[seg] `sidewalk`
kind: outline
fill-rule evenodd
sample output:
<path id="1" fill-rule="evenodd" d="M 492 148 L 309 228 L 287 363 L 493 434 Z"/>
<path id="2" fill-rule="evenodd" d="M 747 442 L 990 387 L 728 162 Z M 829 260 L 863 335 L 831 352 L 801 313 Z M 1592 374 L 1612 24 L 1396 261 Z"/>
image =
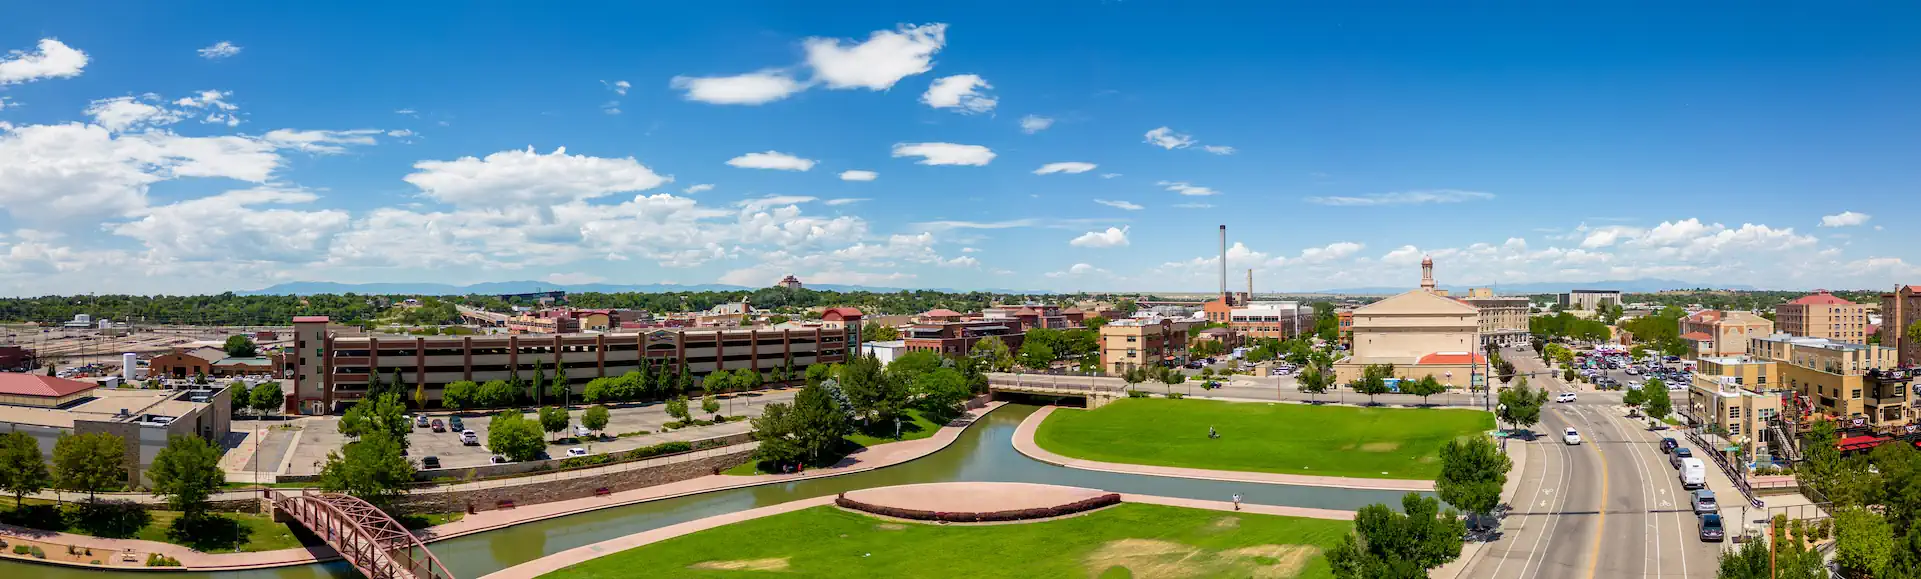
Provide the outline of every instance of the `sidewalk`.
<path id="1" fill-rule="evenodd" d="M 1491 549 L 1491 542 L 1464 542 L 1460 558 L 1429 571 L 1429 578 L 1434 579 L 1456 579 L 1468 570 L 1487 551 Z M 1501 492 L 1502 503 L 1512 505 L 1522 479 L 1528 459 L 1528 444 L 1516 442 L 1509 445 L 1505 453 L 1511 461 L 1511 467 Z"/>
<path id="2" fill-rule="evenodd" d="M 1040 424 L 1058 408 L 1050 406 L 1042 408 L 1024 420 L 1013 434 L 1013 445 L 1018 452 L 1039 461 L 1064 467 L 1115 473 L 1253 483 L 1377 490 L 1433 492 L 1434 480 L 1373 479 L 1363 478 L 1301 475 L 1124 464 L 1070 458 L 1044 450 L 1034 442 L 1034 434 Z"/>

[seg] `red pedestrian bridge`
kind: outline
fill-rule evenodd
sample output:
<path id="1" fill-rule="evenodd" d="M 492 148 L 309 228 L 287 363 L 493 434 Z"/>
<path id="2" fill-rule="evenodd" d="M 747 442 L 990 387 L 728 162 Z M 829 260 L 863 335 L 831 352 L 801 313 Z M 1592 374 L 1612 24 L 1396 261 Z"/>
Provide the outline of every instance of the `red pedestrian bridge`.
<path id="1" fill-rule="evenodd" d="M 368 579 L 455 579 L 415 535 L 386 513 L 361 499 L 338 493 L 295 494 L 267 491 L 277 513 L 290 517 L 319 537 Z"/>

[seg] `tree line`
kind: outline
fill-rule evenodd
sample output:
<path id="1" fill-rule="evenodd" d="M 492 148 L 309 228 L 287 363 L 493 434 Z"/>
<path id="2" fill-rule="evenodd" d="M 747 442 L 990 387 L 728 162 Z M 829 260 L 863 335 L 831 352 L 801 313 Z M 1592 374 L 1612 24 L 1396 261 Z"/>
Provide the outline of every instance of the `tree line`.
<path id="1" fill-rule="evenodd" d="M 51 489 L 87 493 L 87 506 L 78 515 L 85 518 L 109 510 L 99 503 L 97 494 L 125 487 L 128 473 L 125 461 L 125 439 L 108 433 L 64 434 L 56 440 L 51 459 L 43 454 L 37 440 L 27 433 L 15 431 L 0 436 L 0 490 L 16 497 L 16 514 L 23 508 L 25 496 Z M 147 491 L 167 501 L 169 509 L 180 512 L 168 531 L 171 539 L 184 544 L 204 544 L 204 537 L 197 541 L 192 538 L 216 523 L 232 524 L 211 513 L 208 499 L 225 484 L 225 473 L 219 466 L 220 450 L 213 443 L 196 436 L 170 436 L 167 445 L 156 454 L 144 474 L 152 483 Z M 20 517 L 8 522 L 16 524 L 64 527 L 64 516 L 51 520 Z"/>
<path id="2" fill-rule="evenodd" d="M 936 424 L 943 424 L 960 413 L 966 400 L 987 389 L 986 361 L 972 356 L 948 358 L 932 352 L 919 351 L 902 354 L 884 367 L 874 356 L 860 356 L 806 375 L 806 382 L 792 403 L 769 403 L 753 421 L 753 437 L 760 443 L 752 456 L 762 470 L 776 472 L 786 468 L 831 465 L 857 446 L 845 438 L 859 431 L 882 438 L 897 438 L 906 413 L 913 408 Z"/>

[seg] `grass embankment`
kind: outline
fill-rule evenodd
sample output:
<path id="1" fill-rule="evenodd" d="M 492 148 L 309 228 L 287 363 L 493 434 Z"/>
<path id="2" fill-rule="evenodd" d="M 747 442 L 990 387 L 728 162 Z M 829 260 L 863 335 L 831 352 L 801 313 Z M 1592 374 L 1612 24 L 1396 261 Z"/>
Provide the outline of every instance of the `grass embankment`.
<path id="1" fill-rule="evenodd" d="M 719 527 L 601 557 L 543 576 L 558 579 L 623 579 L 633 577 L 718 577 L 786 575 L 812 577 L 1101 577 L 1331 577 L 1324 555 L 1350 527 L 1349 522 L 1234 513 L 1139 504 L 1125 504 L 1093 513 L 1045 522 L 991 525 L 935 525 L 890 521 L 824 506 Z"/>
<path id="2" fill-rule="evenodd" d="M 10 498 L 0 500 L 0 522 L 31 528 L 107 538 L 137 539 L 176 544 L 209 553 L 256 552 L 301 547 L 302 543 L 288 525 L 274 522 L 270 516 L 244 513 L 211 513 L 199 521 L 181 521 L 182 513 L 174 511 L 149 511 L 134 505 L 110 503 L 90 504 L 69 502 L 57 506 L 51 501 L 27 499 L 19 509 Z"/>
<path id="3" fill-rule="evenodd" d="M 903 412 L 898 438 L 893 437 L 895 433 L 892 423 L 874 425 L 866 429 L 860 429 L 858 423 L 854 433 L 844 437 L 849 442 L 844 451 L 850 453 L 859 449 L 880 444 L 929 438 L 939 431 L 951 417 L 944 419 L 923 409 L 909 408 Z M 780 473 L 769 465 L 751 461 L 726 470 L 722 474 L 742 476 Z"/>
<path id="4" fill-rule="evenodd" d="M 1035 434 L 1036 443 L 1044 449 L 1068 457 L 1107 462 L 1206 469 L 1312 475 L 1402 479 L 1432 479 L 1439 475 L 1439 449 L 1447 440 L 1476 435 L 1495 428 L 1492 413 L 1455 409 L 1405 409 L 1153 399 L 1122 399 L 1093 411 L 1057 410 L 1043 422 Z M 1220 433 L 1220 438 L 1208 438 L 1210 426 Z"/>

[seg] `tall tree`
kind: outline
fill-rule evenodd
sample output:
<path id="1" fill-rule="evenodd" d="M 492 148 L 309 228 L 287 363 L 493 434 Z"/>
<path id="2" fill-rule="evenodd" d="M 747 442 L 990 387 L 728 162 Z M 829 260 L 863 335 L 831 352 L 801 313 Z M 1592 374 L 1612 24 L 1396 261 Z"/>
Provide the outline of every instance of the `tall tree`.
<path id="1" fill-rule="evenodd" d="M 795 396 L 793 413 L 796 441 L 809 458 L 817 461 L 824 457 L 833 455 L 845 442 L 844 437 L 852 432 L 847 416 L 824 384 L 804 388 Z"/>
<path id="2" fill-rule="evenodd" d="M 566 431 L 570 420 L 568 413 L 564 408 L 553 406 L 541 407 L 538 413 L 538 419 L 541 429 L 550 435 Z"/>
<path id="3" fill-rule="evenodd" d="M 1317 367 L 1310 367 L 1301 373 L 1297 378 L 1297 389 L 1302 392 L 1311 394 L 1311 402 L 1318 402 L 1318 395 L 1323 394 L 1335 383 L 1335 376 Z"/>
<path id="4" fill-rule="evenodd" d="M 607 406 L 596 404 L 586 409 L 583 413 L 581 419 L 581 425 L 598 433 L 605 429 L 610 419 L 610 412 Z"/>
<path id="5" fill-rule="evenodd" d="M 1498 398 L 1501 407 L 1497 409 L 1498 417 L 1512 426 L 1519 428 L 1528 428 L 1539 422 L 1542 408 L 1547 403 L 1548 393 L 1545 388 L 1537 390 L 1530 387 L 1526 378 L 1522 377 L 1517 380 L 1517 385 L 1501 392 Z"/>
<path id="6" fill-rule="evenodd" d="M 1642 387 L 1643 392 L 1642 410 L 1651 422 L 1659 422 L 1673 412 L 1673 405 L 1667 386 L 1659 380 L 1649 380 Z"/>
<path id="7" fill-rule="evenodd" d="M 1021 348 L 1018 360 L 1020 365 L 1032 370 L 1047 370 L 1056 358 L 1054 348 L 1042 341 L 1037 340 L 1033 341 L 1025 341 Z"/>
<path id="8" fill-rule="evenodd" d="M 514 461 L 522 461 L 534 459 L 546 446 L 542 433 L 541 425 L 533 420 L 529 420 L 520 412 L 511 410 L 497 413 L 488 424 L 487 446 L 490 451 Z"/>
<path id="9" fill-rule="evenodd" d="M 734 379 L 733 372 L 723 369 L 718 369 L 705 376 L 702 380 L 702 390 L 707 393 L 722 393 L 730 391 L 733 387 Z"/>
<path id="10" fill-rule="evenodd" d="M 1834 513 L 1835 559 L 1846 577 L 1873 577 L 1883 572 L 1893 560 L 1895 545 L 1893 530 L 1889 523 L 1882 515 L 1863 507 L 1856 506 L 1840 510 Z"/>
<path id="11" fill-rule="evenodd" d="M 911 387 L 920 404 L 941 417 L 950 416 L 958 413 L 963 405 L 972 395 L 972 391 L 963 373 L 956 369 L 943 367 L 916 377 Z"/>
<path id="12" fill-rule="evenodd" d="M 535 358 L 533 365 L 533 373 L 529 387 L 529 398 L 533 399 L 536 406 L 540 406 L 544 404 L 544 400 L 546 389 L 546 379 L 544 370 L 543 361 L 539 358 Z"/>
<path id="13" fill-rule="evenodd" d="M 1368 505 L 1357 512 L 1353 532 L 1344 536 L 1327 555 L 1335 577 L 1343 579 L 1410 579 L 1427 577 L 1426 571 L 1459 557 L 1466 529 L 1464 523 L 1452 508 L 1442 513 L 1439 500 L 1409 493 L 1403 497 L 1400 513 L 1385 504 Z"/>
<path id="14" fill-rule="evenodd" d="M 157 453 L 145 473 L 153 482 L 152 492 L 155 496 L 165 498 L 172 509 L 181 512 L 190 520 L 206 513 L 208 498 L 225 484 L 225 471 L 219 466 L 220 452 L 213 444 L 197 436 L 171 436 L 167 445 Z"/>
<path id="15" fill-rule="evenodd" d="M 257 347 L 254 341 L 248 337 L 243 335 L 235 335 L 228 337 L 224 344 L 225 353 L 230 357 L 239 358 L 251 358 L 257 356 Z"/>
<path id="16" fill-rule="evenodd" d="M 383 508 L 392 504 L 392 500 L 405 492 L 405 486 L 413 480 L 416 468 L 401 454 L 402 444 L 388 433 L 374 432 L 356 441 L 348 444 L 337 452 L 329 452 L 318 485 L 325 491 L 346 493 Z M 490 427 L 490 447 L 501 425 L 497 419 Z"/>
<path id="17" fill-rule="evenodd" d="M 870 356 L 857 356 L 840 365 L 838 376 L 840 386 L 852 403 L 857 413 L 869 424 L 892 420 L 906 403 L 907 387 L 895 380 L 890 380 L 883 371 L 877 359 Z"/>
<path id="18" fill-rule="evenodd" d="M 56 487 L 71 491 L 88 493 L 90 502 L 95 499 L 97 492 L 124 484 L 127 476 L 124 464 L 125 442 L 120 436 L 104 433 L 61 435 L 56 442 L 53 459 L 53 474 Z"/>
<path id="19" fill-rule="evenodd" d="M 817 363 L 808 366 L 804 372 L 805 384 L 809 386 L 816 385 L 830 378 L 832 374 L 830 365 Z"/>
<path id="20" fill-rule="evenodd" d="M 284 407 L 285 395 L 278 381 L 270 380 L 254 386 L 248 393 L 247 404 L 259 415 L 264 415 L 279 411 Z M 241 402 L 237 399 L 230 402 L 237 405 Z"/>
<path id="21" fill-rule="evenodd" d="M 1465 439 L 1450 440 L 1441 449 L 1441 473 L 1435 483 L 1437 496 L 1446 503 L 1471 513 L 1489 513 L 1498 505 L 1502 488 L 1512 467 L 1509 457 L 1499 452 L 1494 443 L 1485 437 L 1476 436 Z"/>
<path id="22" fill-rule="evenodd" d="M 52 482 L 45 459 L 35 438 L 26 432 L 15 431 L 0 435 L 0 490 L 16 496 L 16 511 L 20 506 L 24 495 L 37 493 L 47 488 Z"/>
<path id="23" fill-rule="evenodd" d="M 554 399 L 561 404 L 570 404 L 571 388 L 571 382 L 568 376 L 567 369 L 564 365 L 557 364 L 553 378 L 549 386 L 548 397 Z"/>
<path id="24" fill-rule="evenodd" d="M 447 384 L 443 389 L 442 396 L 443 407 L 449 409 L 466 409 L 480 406 L 476 398 L 480 385 L 472 381 L 462 380 Z"/>
<path id="25" fill-rule="evenodd" d="M 352 405 L 338 422 L 339 432 L 349 437 L 362 438 L 374 432 L 380 432 L 388 435 L 404 448 L 408 446 L 407 437 L 412 427 L 405 415 L 405 409 L 397 394 L 388 393 L 372 399 L 363 398 Z"/>
<path id="26" fill-rule="evenodd" d="M 988 336 L 976 341 L 969 350 L 969 354 L 982 359 L 986 361 L 991 371 L 1000 372 L 1008 371 L 1013 367 L 1014 359 L 1012 354 L 1006 344 L 997 336 Z"/>

